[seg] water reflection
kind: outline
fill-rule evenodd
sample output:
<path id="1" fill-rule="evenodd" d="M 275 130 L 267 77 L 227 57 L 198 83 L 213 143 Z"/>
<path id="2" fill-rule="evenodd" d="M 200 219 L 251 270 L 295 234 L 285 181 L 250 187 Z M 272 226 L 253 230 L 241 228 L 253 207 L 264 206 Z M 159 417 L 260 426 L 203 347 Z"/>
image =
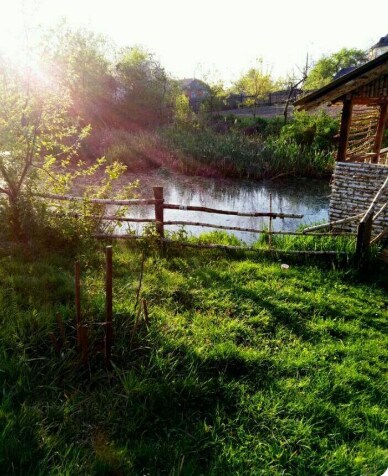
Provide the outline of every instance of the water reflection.
<path id="1" fill-rule="evenodd" d="M 293 231 L 302 223 L 310 224 L 328 219 L 328 212 L 330 188 L 327 181 L 306 179 L 295 179 L 284 181 L 262 181 L 219 179 L 199 177 L 191 177 L 174 174 L 164 174 L 156 172 L 151 174 L 126 175 L 126 180 L 140 179 L 140 194 L 142 198 L 149 198 L 153 197 L 152 186 L 164 186 L 165 202 L 182 205 L 196 205 L 245 212 L 269 211 L 269 197 L 272 193 L 272 211 L 305 215 L 302 220 L 290 219 L 274 219 L 273 224 L 275 230 Z M 212 215 L 201 212 L 193 212 L 174 210 L 165 210 L 165 220 L 194 221 L 224 225 L 253 228 L 268 227 L 268 218 L 255 218 L 234 216 Z M 128 215 L 137 218 L 154 218 L 154 211 L 152 207 L 133 207 Z M 234 234 L 248 243 L 255 241 L 258 237 L 251 233 L 234 232 Z M 195 235 L 211 229 L 187 226 L 186 230 Z M 168 230 L 176 230 L 180 227 L 168 226 Z M 141 231 L 141 226 L 133 226 L 137 231 Z"/>

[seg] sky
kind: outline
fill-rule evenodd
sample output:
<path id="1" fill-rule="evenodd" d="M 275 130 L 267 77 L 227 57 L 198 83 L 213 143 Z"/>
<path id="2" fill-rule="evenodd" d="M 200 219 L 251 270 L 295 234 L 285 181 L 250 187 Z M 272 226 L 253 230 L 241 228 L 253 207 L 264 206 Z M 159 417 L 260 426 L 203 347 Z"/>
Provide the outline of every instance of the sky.
<path id="1" fill-rule="evenodd" d="M 343 47 L 367 49 L 388 33 L 388 0 L 368 0 L 366 10 L 360 7 L 355 0 L 326 0 L 318 2 L 310 0 L 157 0 L 0 0 L 0 49 L 15 54 L 18 45 L 27 31 L 30 36 L 41 28 L 54 27 L 64 18 L 70 26 L 87 28 L 110 37 L 118 46 L 142 45 L 154 53 L 168 72 L 177 78 L 189 77 L 206 78 L 213 81 L 221 79 L 228 83 L 236 80 L 245 71 L 254 65 L 258 58 L 262 58 L 266 69 L 278 78 L 303 67 L 308 52 L 310 61 L 318 60 L 321 55 L 333 53 Z"/>

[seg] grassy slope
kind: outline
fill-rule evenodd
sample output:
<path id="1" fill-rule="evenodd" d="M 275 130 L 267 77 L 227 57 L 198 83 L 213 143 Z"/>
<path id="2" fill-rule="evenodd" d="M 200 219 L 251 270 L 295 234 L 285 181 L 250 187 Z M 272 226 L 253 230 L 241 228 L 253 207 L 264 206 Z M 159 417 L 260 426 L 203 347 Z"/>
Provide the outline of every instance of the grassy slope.
<path id="1" fill-rule="evenodd" d="M 380 475 L 388 465 L 387 436 L 383 429 L 387 416 L 384 379 L 387 339 L 384 335 L 386 295 L 376 277 L 361 283 L 354 274 L 323 265 L 294 264 L 285 272 L 277 261 L 206 252 L 177 252 L 166 259 L 153 252 L 147 257 L 141 295 L 148 300 L 151 318 L 150 332 L 140 326 L 137 338 L 131 335 L 141 258 L 140 251 L 116 247 L 114 251 L 115 275 L 115 328 L 114 369 L 107 373 L 98 354 L 91 361 L 90 370 L 77 366 L 74 348 L 72 263 L 62 256 L 41 256 L 35 260 L 4 256 L 0 259 L 0 385 L 0 474 L 22 474 L 249 475 Z M 94 341 L 102 336 L 95 322 L 101 322 L 104 309 L 102 259 L 87 254 L 82 258 L 84 287 L 83 308 Z M 54 313 L 63 314 L 69 339 L 61 357 L 55 354 L 47 334 L 55 328 Z"/>

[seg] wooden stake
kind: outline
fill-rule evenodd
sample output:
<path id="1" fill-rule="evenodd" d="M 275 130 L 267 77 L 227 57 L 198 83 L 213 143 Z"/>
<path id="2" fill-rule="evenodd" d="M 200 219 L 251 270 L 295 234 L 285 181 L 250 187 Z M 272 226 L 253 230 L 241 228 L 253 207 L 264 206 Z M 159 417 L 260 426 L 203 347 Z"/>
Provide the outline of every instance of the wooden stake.
<path id="1" fill-rule="evenodd" d="M 155 205 L 155 214 L 156 226 L 156 230 L 160 238 L 164 239 L 164 196 L 163 187 L 153 187 L 154 197 L 156 202 Z"/>
<path id="2" fill-rule="evenodd" d="M 76 318 L 76 323 L 77 339 L 77 343 L 80 347 L 81 342 L 80 337 L 80 330 L 79 330 L 81 323 L 81 310 L 80 287 L 80 264 L 78 260 L 75 264 L 75 296 Z"/>
<path id="3" fill-rule="evenodd" d="M 113 305 L 112 294 L 112 246 L 106 246 L 106 282 L 105 286 L 106 296 L 106 324 L 105 347 L 105 353 L 106 361 L 109 363 L 111 359 L 111 350 L 113 334 L 112 323 L 112 316 L 113 314 L 112 309 Z"/>
<path id="4" fill-rule="evenodd" d="M 270 210 L 269 225 L 269 247 L 272 248 L 272 193 L 270 193 L 269 196 L 269 206 Z"/>

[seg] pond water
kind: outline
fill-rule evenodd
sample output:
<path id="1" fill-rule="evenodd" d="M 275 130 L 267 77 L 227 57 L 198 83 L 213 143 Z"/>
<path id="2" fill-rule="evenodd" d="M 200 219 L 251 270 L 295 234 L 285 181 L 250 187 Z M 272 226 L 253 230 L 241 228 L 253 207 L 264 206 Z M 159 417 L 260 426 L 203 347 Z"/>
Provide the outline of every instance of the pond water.
<path id="1" fill-rule="evenodd" d="M 139 178 L 140 184 L 139 190 L 141 198 L 153 198 L 152 186 L 164 186 L 164 197 L 166 203 L 182 205 L 192 205 L 243 212 L 269 212 L 270 193 L 272 197 L 272 211 L 304 215 L 302 219 L 273 219 L 273 230 L 294 231 L 302 224 L 311 224 L 328 220 L 329 195 L 330 191 L 328 180 L 292 179 L 280 181 L 262 181 L 193 177 L 169 173 L 154 172 L 145 174 L 126 174 L 125 179 L 131 181 Z M 268 217 L 246 217 L 210 214 L 202 212 L 175 210 L 165 210 L 165 221 L 185 221 L 200 222 L 239 227 L 261 229 L 268 226 Z M 132 207 L 128 216 L 135 218 L 154 218 L 154 206 L 137 206 Z M 257 240 L 257 235 L 248 232 L 230 231 L 248 244 Z M 193 226 L 185 226 L 185 230 L 191 234 L 197 235 L 214 229 Z M 179 230 L 180 226 L 166 226 L 166 230 L 173 231 Z M 131 224 L 131 229 L 141 232 L 141 225 Z M 126 226 L 123 226 L 119 232 L 126 233 Z"/>

